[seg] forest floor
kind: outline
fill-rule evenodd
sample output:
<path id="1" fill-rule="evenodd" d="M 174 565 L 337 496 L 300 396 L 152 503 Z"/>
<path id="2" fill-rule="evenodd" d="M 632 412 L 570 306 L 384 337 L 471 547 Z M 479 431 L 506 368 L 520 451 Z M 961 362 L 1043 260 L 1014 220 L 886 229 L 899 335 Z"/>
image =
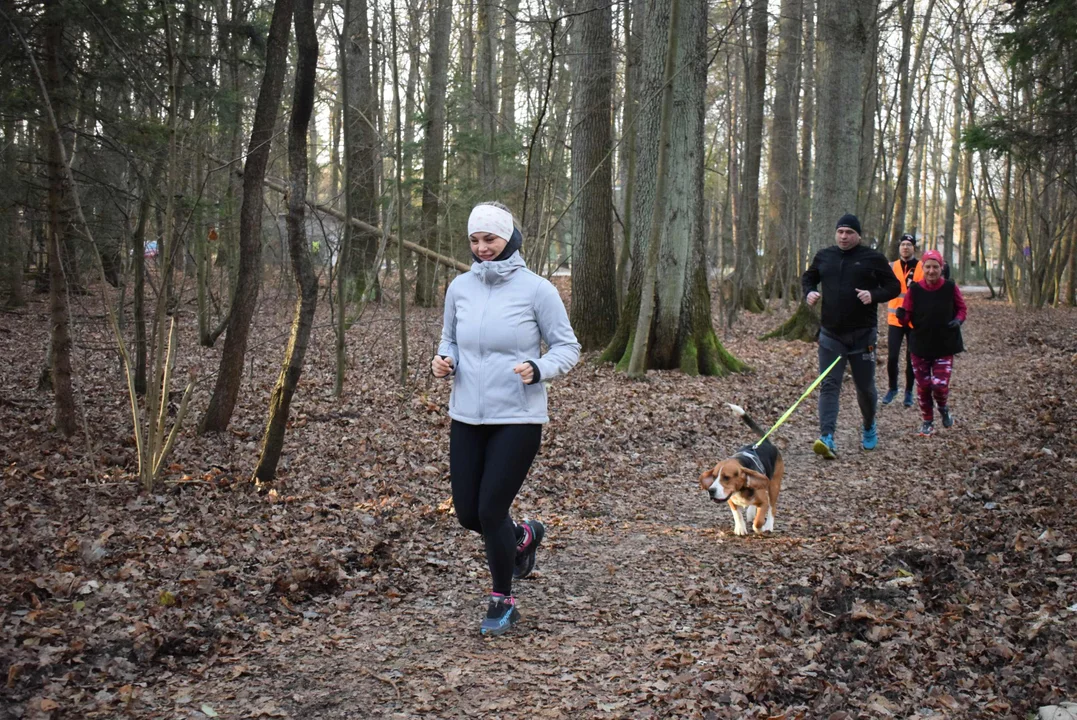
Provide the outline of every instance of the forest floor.
<path id="1" fill-rule="evenodd" d="M 344 399 L 333 398 L 333 333 L 323 311 L 295 402 L 278 485 L 263 495 L 249 483 L 289 321 L 291 301 L 282 289 L 264 291 L 239 404 L 228 432 L 199 438 L 192 430 L 208 399 L 220 349 L 201 349 L 186 315 L 177 378 L 196 367 L 204 377 L 160 490 L 140 493 L 127 402 L 114 348 L 92 296 L 75 307 L 77 388 L 90 437 L 66 441 L 50 428 L 51 395 L 35 390 L 49 331 L 45 297 L 0 319 L 0 551 L 0 718 L 923 718 L 1026 718 L 1039 706 L 1077 697 L 1077 512 L 1077 311 L 1026 311 L 974 296 L 953 383 L 954 427 L 928 439 L 917 437 L 918 413 L 897 403 L 880 409 L 878 450 L 860 450 L 854 389 L 846 378 L 838 433 L 839 459 L 825 463 L 809 450 L 817 431 L 813 395 L 776 434 L 787 468 L 774 534 L 734 537 L 729 510 L 711 502 L 697 484 L 698 473 L 752 438 L 724 403 L 737 402 L 768 427 L 818 373 L 814 345 L 756 339 L 786 318 L 787 310 L 745 316 L 721 340 L 754 371 L 726 378 L 693 378 L 665 371 L 634 383 L 588 356 L 551 390 L 551 424 L 515 512 L 544 520 L 548 529 L 534 576 L 517 584 L 523 623 L 502 638 L 478 635 L 489 580 L 479 539 L 457 526 L 449 503 L 447 385 L 426 372 L 442 319 L 440 310 L 410 310 L 411 382 L 400 387 L 396 299 L 368 311 L 348 335 L 350 366 Z M 885 392 L 885 350 L 881 351 L 876 384 Z"/>

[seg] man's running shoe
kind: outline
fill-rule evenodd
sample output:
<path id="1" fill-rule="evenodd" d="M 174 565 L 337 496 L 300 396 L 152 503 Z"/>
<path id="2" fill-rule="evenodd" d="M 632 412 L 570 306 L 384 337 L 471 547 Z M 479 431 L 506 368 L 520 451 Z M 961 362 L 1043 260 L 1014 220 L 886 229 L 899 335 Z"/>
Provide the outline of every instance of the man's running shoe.
<path id="1" fill-rule="evenodd" d="M 925 437 L 932 436 L 935 432 L 934 426 L 932 421 L 924 421 L 921 426 L 919 431 L 919 435 Z"/>
<path id="2" fill-rule="evenodd" d="M 480 626 L 480 632 L 484 635 L 497 636 L 506 632 L 519 622 L 520 614 L 516 606 L 515 598 L 494 594 L 490 599 L 486 615 Z"/>
<path id="3" fill-rule="evenodd" d="M 954 420 L 949 411 L 947 406 L 938 408 L 941 417 L 942 423 L 943 428 L 950 428 L 954 424 Z"/>
<path id="4" fill-rule="evenodd" d="M 895 389 L 890 389 L 886 394 L 882 400 L 882 405 L 888 405 L 894 400 L 896 396 L 898 391 Z"/>
<path id="5" fill-rule="evenodd" d="M 878 441 L 877 425 L 873 422 L 871 427 L 862 430 L 862 446 L 864 450 L 872 450 L 876 448 Z"/>
<path id="6" fill-rule="evenodd" d="M 524 535 L 517 547 L 513 574 L 516 579 L 526 578 L 531 574 L 536 565 L 536 552 L 544 537 L 545 531 L 544 525 L 536 520 L 525 520 L 519 525 L 523 529 Z"/>
<path id="7" fill-rule="evenodd" d="M 826 434 L 817 439 L 813 445 L 813 451 L 825 459 L 836 459 L 837 455 L 835 442 L 832 434 Z"/>
<path id="8" fill-rule="evenodd" d="M 903 403 L 904 407 L 912 407 L 913 403 L 913 394 L 911 390 L 906 390 Z"/>

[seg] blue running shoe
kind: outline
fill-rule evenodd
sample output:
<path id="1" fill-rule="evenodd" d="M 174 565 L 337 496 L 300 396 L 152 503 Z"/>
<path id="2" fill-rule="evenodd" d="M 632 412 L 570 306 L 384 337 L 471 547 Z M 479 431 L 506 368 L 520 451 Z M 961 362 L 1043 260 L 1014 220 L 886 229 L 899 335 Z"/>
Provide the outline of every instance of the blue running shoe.
<path id="1" fill-rule="evenodd" d="M 813 451 L 825 459 L 836 459 L 837 455 L 835 442 L 832 434 L 827 434 L 822 436 L 813 443 Z"/>
<path id="2" fill-rule="evenodd" d="M 877 425 L 874 421 L 871 427 L 863 429 L 862 434 L 862 446 L 864 450 L 872 450 L 876 448 L 878 441 Z"/>
<path id="3" fill-rule="evenodd" d="M 890 389 L 886 394 L 882 400 L 882 405 L 888 405 L 894 400 L 896 396 L 898 391 L 895 389 Z"/>
<path id="4" fill-rule="evenodd" d="M 935 432 L 934 426 L 932 421 L 924 421 L 922 424 L 918 434 L 923 437 L 928 437 L 932 436 Z"/>
<path id="5" fill-rule="evenodd" d="M 524 529 L 524 538 L 517 547 L 514 565 L 514 578 L 519 579 L 528 577 L 534 569 L 536 564 L 536 552 L 544 537 L 545 531 L 544 525 L 536 520 L 525 520 L 520 524 Z"/>
<path id="6" fill-rule="evenodd" d="M 506 632 L 519 622 L 520 616 L 516 606 L 515 598 L 507 597 L 503 595 L 495 594 L 490 599 L 486 616 L 479 627 L 482 635 L 498 636 Z"/>
<path id="7" fill-rule="evenodd" d="M 950 428 L 954 424 L 954 420 L 947 407 L 938 407 L 942 422 L 942 426 L 945 428 Z"/>
<path id="8" fill-rule="evenodd" d="M 913 394 L 911 390 L 906 390 L 904 397 L 904 401 L 903 403 L 904 407 L 912 407 L 913 403 Z"/>

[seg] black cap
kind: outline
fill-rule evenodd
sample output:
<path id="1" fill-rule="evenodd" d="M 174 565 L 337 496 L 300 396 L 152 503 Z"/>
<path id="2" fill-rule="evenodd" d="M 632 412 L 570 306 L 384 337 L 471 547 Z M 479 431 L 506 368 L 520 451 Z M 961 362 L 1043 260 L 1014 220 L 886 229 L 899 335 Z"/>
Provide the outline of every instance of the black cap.
<path id="1" fill-rule="evenodd" d="M 836 229 L 844 227 L 854 230 L 858 235 L 862 234 L 860 223 L 858 219 L 855 215 L 847 213 L 839 219 L 836 225 Z"/>

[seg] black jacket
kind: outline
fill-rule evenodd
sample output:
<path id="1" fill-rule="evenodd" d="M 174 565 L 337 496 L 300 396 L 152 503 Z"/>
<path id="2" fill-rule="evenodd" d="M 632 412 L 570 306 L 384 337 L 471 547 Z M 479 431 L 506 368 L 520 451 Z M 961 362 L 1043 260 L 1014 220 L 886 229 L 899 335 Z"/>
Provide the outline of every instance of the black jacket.
<path id="1" fill-rule="evenodd" d="M 913 325 L 909 343 L 910 352 L 919 357 L 930 359 L 951 356 L 964 351 L 963 341 L 960 326 L 950 327 L 949 323 L 956 315 L 954 292 L 955 283 L 951 280 L 946 280 L 942 288 L 932 291 L 925 290 L 917 283 L 912 283 L 907 291 L 913 295 L 911 320 Z"/>
<path id="2" fill-rule="evenodd" d="M 810 266 L 801 277 L 803 296 L 818 289 L 822 293 L 821 326 L 835 334 L 852 330 L 876 327 L 878 322 L 877 305 L 898 296 L 901 289 L 900 284 L 885 256 L 869 247 L 860 244 L 846 251 L 835 245 L 820 250 L 815 256 Z M 857 289 L 870 291 L 873 303 L 864 305 L 857 296 Z"/>

